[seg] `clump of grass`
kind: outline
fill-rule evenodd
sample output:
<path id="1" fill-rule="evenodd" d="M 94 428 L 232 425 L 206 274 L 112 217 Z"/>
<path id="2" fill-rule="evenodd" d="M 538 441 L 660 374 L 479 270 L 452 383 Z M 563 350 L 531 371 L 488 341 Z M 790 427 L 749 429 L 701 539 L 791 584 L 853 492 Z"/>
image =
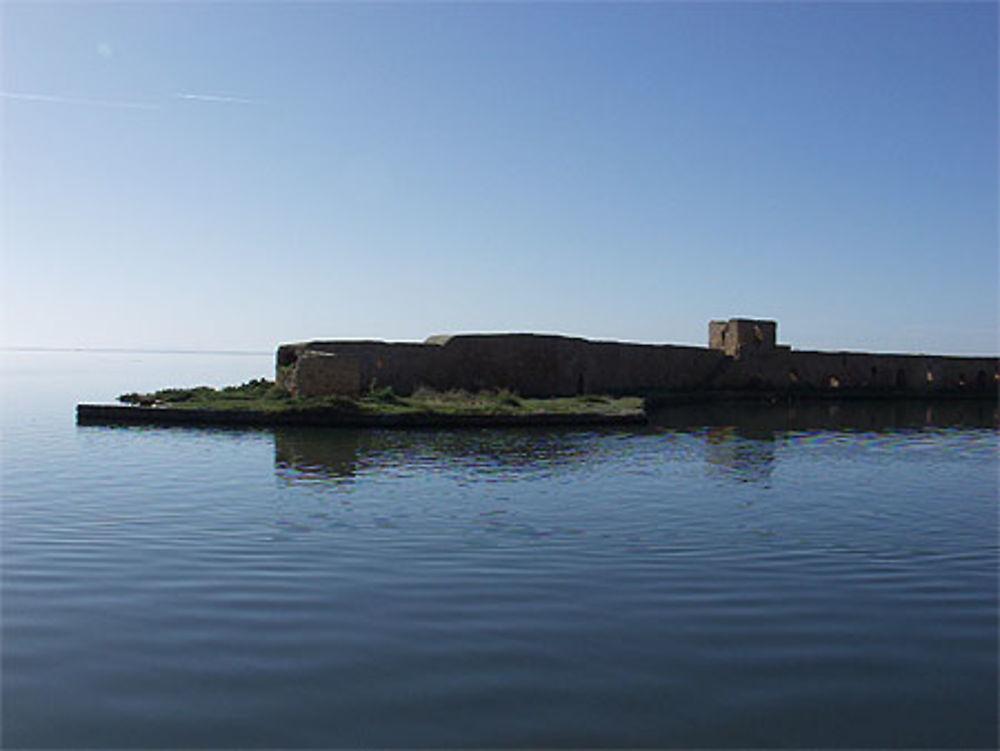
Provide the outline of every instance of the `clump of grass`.
<path id="1" fill-rule="evenodd" d="M 125 404 L 129 404 L 141 406 L 149 406 L 155 403 L 155 397 L 151 394 L 143 394 L 135 392 L 123 393 L 117 397 L 117 400 Z"/>
<path id="2" fill-rule="evenodd" d="M 265 398 L 280 398 L 287 395 L 287 391 L 277 386 L 275 382 L 262 378 L 257 379 L 253 379 L 239 386 L 230 386 L 224 387 L 221 391 L 221 395 L 232 398 L 244 398 L 248 399 Z"/>
<path id="3" fill-rule="evenodd" d="M 292 397 L 285 389 L 266 379 L 254 379 L 243 384 L 219 389 L 203 386 L 192 388 L 168 388 L 145 394 L 135 392 L 119 395 L 118 400 L 124 403 L 146 407 L 158 406 L 191 409 L 277 411 L 321 408 L 382 414 L 419 412 L 424 413 L 505 415 L 559 413 L 618 413 L 642 410 L 642 400 L 636 397 L 618 398 L 601 395 L 555 398 L 526 398 L 508 389 L 473 393 L 463 390 L 436 391 L 422 386 L 409 396 L 397 395 L 390 386 L 373 389 L 359 399 L 337 395 L 302 398 Z"/>
<path id="4" fill-rule="evenodd" d="M 506 413 L 518 410 L 521 406 L 520 397 L 507 390 L 499 391 L 481 391 L 474 393 L 459 389 L 453 389 L 443 392 L 435 391 L 426 387 L 420 387 L 404 401 L 416 410 L 450 413 L 470 412 L 483 413 Z"/>
<path id="5" fill-rule="evenodd" d="M 495 399 L 502 404 L 515 407 L 521 406 L 522 402 L 520 396 L 506 388 L 497 391 L 496 394 Z"/>
<path id="6" fill-rule="evenodd" d="M 167 406 L 191 406 L 206 407 L 219 403 L 282 402 L 292 399 L 287 391 L 279 387 L 272 381 L 262 378 L 251 380 L 241 385 L 225 387 L 221 389 L 204 386 L 189 388 L 168 388 L 145 394 L 133 392 L 119 395 L 117 400 L 123 403 L 144 406 L 162 405 Z"/>
<path id="7" fill-rule="evenodd" d="M 293 398 L 289 396 L 284 402 L 272 402 L 276 408 L 284 408 L 307 409 L 315 408 L 334 409 L 341 411 L 358 411 L 362 409 L 362 402 L 347 396 L 339 395 L 330 395 L 300 398 Z"/>
<path id="8" fill-rule="evenodd" d="M 614 397 L 607 395 L 588 395 L 569 397 L 527 398 L 507 389 L 472 393 L 463 390 L 435 391 L 426 387 L 420 387 L 411 396 L 399 398 L 401 405 L 424 411 L 452 413 L 516 414 L 539 413 L 617 413 L 642 410 L 642 399 L 637 397 Z"/>
<path id="9" fill-rule="evenodd" d="M 465 390 L 453 389 L 446 391 L 437 391 L 422 385 L 416 389 L 407 401 L 413 406 L 426 409 L 441 411 L 453 411 L 461 405 L 469 405 L 475 402 L 475 396 Z"/>
<path id="10" fill-rule="evenodd" d="M 398 404 L 401 398 L 397 396 L 391 386 L 384 386 L 386 387 L 373 388 L 366 397 L 375 402 L 387 404 Z"/>

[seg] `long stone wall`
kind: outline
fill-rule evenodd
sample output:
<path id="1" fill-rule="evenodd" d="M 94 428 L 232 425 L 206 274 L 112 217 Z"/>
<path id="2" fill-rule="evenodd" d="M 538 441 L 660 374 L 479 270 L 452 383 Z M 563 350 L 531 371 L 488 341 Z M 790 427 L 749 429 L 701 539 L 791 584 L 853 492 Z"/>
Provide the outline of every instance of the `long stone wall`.
<path id="1" fill-rule="evenodd" d="M 456 336 L 422 344 L 400 344 L 380 342 L 315 342 L 281 346 L 278 356 L 278 380 L 293 393 L 308 396 L 324 393 L 352 393 L 346 390 L 327 388 L 335 380 L 356 380 L 361 391 L 390 386 L 397 393 L 405 396 L 421 386 L 440 391 L 459 389 L 470 391 L 508 389 L 524 396 L 567 396 L 588 393 L 617 393 L 662 390 L 692 390 L 705 387 L 714 373 L 725 364 L 725 354 L 705 348 L 589 341 L 565 337 L 518 334 Z M 327 367 L 330 377 L 324 380 L 315 371 Z M 343 373 L 344 368 L 356 368 L 353 379 Z"/>
<path id="2" fill-rule="evenodd" d="M 730 361 L 712 382 L 714 389 L 733 390 L 761 389 L 797 393 L 824 392 L 887 394 L 895 393 L 918 396 L 957 394 L 996 394 L 998 378 L 998 358 L 987 358 L 842 352 L 776 351 Z"/>
<path id="3" fill-rule="evenodd" d="M 936 395 L 969 395 L 996 396 L 1000 373 L 999 358 L 798 351 L 774 344 L 774 322 L 751 326 L 743 319 L 731 321 L 729 330 L 745 338 L 738 341 L 721 335 L 718 321 L 712 324 L 713 348 L 594 341 L 578 338 L 529 334 L 465 335 L 429 338 L 425 343 L 391 343 L 375 341 L 321 341 L 282 345 L 277 352 L 277 380 L 294 394 L 308 396 L 339 393 L 352 396 L 387 386 L 404 396 L 421 387 L 442 391 L 457 389 L 470 391 L 507 389 L 527 397 L 566 396 L 589 393 L 666 393 L 763 391 L 794 394 L 931 396 Z"/>

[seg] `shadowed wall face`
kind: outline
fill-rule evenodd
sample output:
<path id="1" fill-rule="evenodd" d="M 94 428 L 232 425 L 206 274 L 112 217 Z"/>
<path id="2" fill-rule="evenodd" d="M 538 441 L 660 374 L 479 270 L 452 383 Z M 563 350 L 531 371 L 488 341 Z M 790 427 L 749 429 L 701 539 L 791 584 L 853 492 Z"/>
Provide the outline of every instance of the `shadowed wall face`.
<path id="1" fill-rule="evenodd" d="M 713 380 L 712 388 L 726 390 L 764 389 L 777 392 L 841 394 L 848 393 L 877 396 L 894 394 L 919 396 L 976 394 L 995 397 L 998 381 L 998 362 L 996 358 L 974 358 L 834 352 L 799 352 L 779 348 L 756 356 L 730 360 L 731 364 Z"/>
<path id="2" fill-rule="evenodd" d="M 308 397 L 336 394 L 352 397 L 360 397 L 361 385 L 359 362 L 357 358 L 338 354 L 314 351 L 306 351 L 299 357 L 295 367 L 295 377 L 291 380 L 289 389 L 293 396 Z"/>

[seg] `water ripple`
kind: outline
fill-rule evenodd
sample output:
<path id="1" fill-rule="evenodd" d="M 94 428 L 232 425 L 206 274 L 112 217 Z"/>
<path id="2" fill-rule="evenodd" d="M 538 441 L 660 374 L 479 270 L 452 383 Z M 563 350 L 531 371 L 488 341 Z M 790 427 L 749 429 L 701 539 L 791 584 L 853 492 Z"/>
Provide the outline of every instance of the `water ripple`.
<path id="1" fill-rule="evenodd" d="M 778 425 L 761 429 L 715 422 L 632 431 L 212 431 L 77 428 L 60 418 L 17 419 L 5 424 L 2 545 L 4 742 L 12 746 L 58 747 L 629 746 L 995 746 L 997 721 L 997 431 L 978 425 L 843 428 Z"/>

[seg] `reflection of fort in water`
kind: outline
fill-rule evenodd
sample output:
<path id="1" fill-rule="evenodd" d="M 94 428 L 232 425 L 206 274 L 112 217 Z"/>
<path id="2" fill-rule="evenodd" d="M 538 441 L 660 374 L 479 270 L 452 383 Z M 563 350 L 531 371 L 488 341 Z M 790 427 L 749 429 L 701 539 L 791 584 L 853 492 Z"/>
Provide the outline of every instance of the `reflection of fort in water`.
<path id="1" fill-rule="evenodd" d="M 279 476 L 291 479 L 303 478 L 345 480 L 370 472 L 405 472 L 424 465 L 435 467 L 449 466 L 499 478 L 531 472 L 539 474 L 593 458 L 598 451 L 596 444 L 584 439 L 594 434 L 562 430 L 517 430 L 507 429 L 485 430 L 387 430 L 367 429 L 275 428 L 275 465 Z"/>
<path id="2" fill-rule="evenodd" d="M 422 467 L 449 467 L 497 480 L 533 474 L 550 474 L 582 462 L 615 461 L 614 449 L 610 443 L 593 439 L 601 435 L 623 435 L 621 430 L 532 429 L 458 430 L 405 430 L 274 428 L 276 474 L 288 482 L 309 481 L 348 482 L 358 475 L 377 472 L 402 474 Z M 1000 420 L 996 402 L 889 402 L 793 404 L 727 403 L 676 406 L 651 413 L 651 424 L 629 434 L 687 433 L 704 440 L 706 464 L 729 479 L 752 482 L 768 480 L 777 462 L 776 443 L 786 435 L 843 431 L 872 433 L 954 428 L 996 428 Z"/>
<path id="3" fill-rule="evenodd" d="M 718 471 L 729 478 L 745 482 L 765 481 L 770 478 L 776 461 L 775 434 L 754 431 L 755 435 L 751 436 L 735 427 L 715 427 L 706 431 L 704 435 L 706 446 L 705 459 L 710 469 Z"/>
<path id="4" fill-rule="evenodd" d="M 950 401 L 916 400 L 910 401 L 873 400 L 869 401 L 817 401 L 769 404 L 752 401 L 732 401 L 674 406 L 656 411 L 650 415 L 653 425 L 684 430 L 717 426 L 733 427 L 744 437 L 772 440 L 775 435 L 788 432 L 843 431 L 888 431 L 933 428 L 996 428 L 1000 419 L 997 402 L 988 400 Z"/>

